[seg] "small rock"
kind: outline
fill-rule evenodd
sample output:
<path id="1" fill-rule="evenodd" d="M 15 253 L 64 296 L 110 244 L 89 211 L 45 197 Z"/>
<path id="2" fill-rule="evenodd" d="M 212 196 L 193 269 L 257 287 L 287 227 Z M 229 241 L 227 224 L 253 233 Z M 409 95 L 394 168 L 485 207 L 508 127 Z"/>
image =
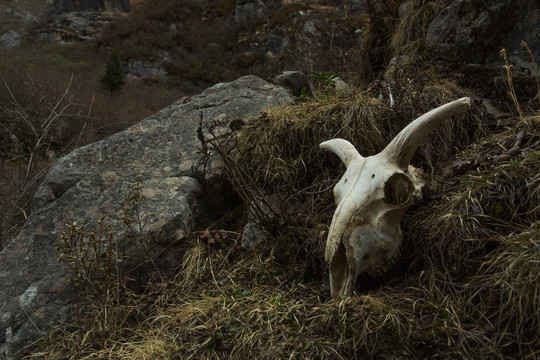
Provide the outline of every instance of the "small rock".
<path id="1" fill-rule="evenodd" d="M 276 11 L 281 7 L 281 0 L 237 0 L 236 3 L 234 19 L 236 23 L 240 24 L 244 24 L 258 19 L 262 19 L 267 16 Z"/>
<path id="2" fill-rule="evenodd" d="M 400 20 L 403 20 L 410 12 L 412 8 L 412 2 L 411 0 L 407 0 L 400 5 L 398 9 L 398 15 Z"/>
<path id="3" fill-rule="evenodd" d="M 319 25 L 316 21 L 315 18 L 308 18 L 304 24 L 303 31 L 303 33 L 307 36 L 313 38 L 318 38 L 322 37 L 321 31 L 319 29 Z"/>
<path id="4" fill-rule="evenodd" d="M 284 71 L 283 73 L 278 75 L 273 78 L 272 82 L 285 88 L 295 97 L 301 96 L 303 92 L 309 94 L 313 95 L 310 85 L 309 81 L 306 75 L 299 71 Z"/>
<path id="5" fill-rule="evenodd" d="M 334 88 L 337 93 L 342 93 L 347 92 L 350 88 L 348 84 L 340 78 L 339 77 L 334 79 L 333 78 Z"/>
<path id="6" fill-rule="evenodd" d="M 247 223 L 244 227 L 242 231 L 241 244 L 242 248 L 247 250 L 251 250 L 263 242 L 267 239 L 267 235 L 265 233 L 261 228 L 256 222 L 251 221 Z"/>
<path id="7" fill-rule="evenodd" d="M 282 54 L 287 46 L 289 45 L 290 41 L 287 34 L 287 28 L 282 25 L 281 26 L 277 26 L 271 29 L 268 35 L 268 39 L 266 43 L 266 49 L 271 52 L 277 54 Z"/>
<path id="8" fill-rule="evenodd" d="M 147 78 L 154 79 L 164 78 L 168 73 L 162 67 L 157 64 L 151 63 L 147 61 L 143 60 L 136 60 L 129 63 L 127 67 L 126 76 L 128 80 L 137 79 Z"/>
<path id="9" fill-rule="evenodd" d="M 5 48 L 12 48 L 17 47 L 21 44 L 22 38 L 22 36 L 17 32 L 13 30 L 11 30 L 7 32 L 0 36 L 0 45 Z"/>

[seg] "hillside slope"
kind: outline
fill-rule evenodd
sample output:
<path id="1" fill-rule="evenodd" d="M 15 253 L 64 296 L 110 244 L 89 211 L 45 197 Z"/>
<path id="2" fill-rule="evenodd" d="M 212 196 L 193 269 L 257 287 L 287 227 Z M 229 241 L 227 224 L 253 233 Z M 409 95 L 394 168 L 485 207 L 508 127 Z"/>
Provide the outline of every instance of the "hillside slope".
<path id="1" fill-rule="evenodd" d="M 539 5 L 529 0 L 345 1 L 226 1 L 150 0 L 106 25 L 92 43 L 75 41 L 60 46 L 33 40 L 5 53 L 18 56 L 0 58 L 6 73 L 0 144 L 2 170 L 20 160 L 23 192 L 3 202 L 11 210 L 10 235 L 26 220 L 18 242 L 11 242 L 0 254 L 6 260 L 0 297 L 9 313 L 0 313 L 0 357 L 51 359 L 222 359 L 419 359 L 444 358 L 535 359 L 540 353 L 540 206 L 540 88 L 537 74 Z M 411 162 L 425 173 L 427 184 L 422 200 L 410 207 L 402 221 L 401 254 L 386 272 L 362 275 L 355 285 L 354 296 L 331 300 L 324 247 L 335 206 L 331 189 L 345 171 L 338 158 L 319 149 L 320 142 L 337 137 L 350 140 L 365 157 L 381 151 L 411 120 L 440 105 L 464 96 L 472 98 L 470 110 L 449 120 L 423 142 Z M 40 187 L 31 212 L 21 205 L 57 155 L 108 132 L 86 136 L 93 123 L 122 116 L 125 121 L 116 131 L 159 109 L 185 88 L 195 91 L 219 81 L 199 95 L 185 97 L 141 123 L 58 159 Z M 116 48 L 128 75 L 127 87 L 115 94 L 99 90 L 98 68 Z M 283 69 L 300 69 L 305 75 L 294 102 L 286 90 L 252 75 L 229 82 L 248 72 L 270 79 Z M 52 264 L 18 276 L 19 264 Z M 66 111 L 49 127 L 40 126 L 61 105 Z M 28 60 L 38 47 L 46 56 Z M 36 262 L 31 257 L 45 252 L 51 256 Z M 9 347 L 16 343 L 26 349 L 12 353 Z"/>

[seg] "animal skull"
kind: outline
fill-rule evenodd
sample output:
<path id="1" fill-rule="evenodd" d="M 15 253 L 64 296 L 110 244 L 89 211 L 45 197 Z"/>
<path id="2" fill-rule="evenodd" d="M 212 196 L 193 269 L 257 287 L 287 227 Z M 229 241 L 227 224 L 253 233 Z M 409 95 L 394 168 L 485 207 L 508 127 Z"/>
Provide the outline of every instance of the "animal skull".
<path id="1" fill-rule="evenodd" d="M 320 144 L 320 148 L 334 152 L 345 164 L 346 172 L 334 188 L 334 195 L 337 206 L 329 231 L 325 252 L 325 259 L 329 264 L 331 297 L 351 296 L 358 276 L 365 271 L 373 272 L 385 267 L 397 255 L 402 238 L 400 220 L 406 209 L 412 202 L 413 197 L 419 194 L 423 183 L 416 169 L 409 165 L 412 156 L 425 137 L 449 117 L 468 108 L 470 104 L 470 98 L 461 98 L 430 111 L 408 125 L 379 154 L 366 158 L 362 157 L 351 143 L 343 139 L 333 139 Z"/>

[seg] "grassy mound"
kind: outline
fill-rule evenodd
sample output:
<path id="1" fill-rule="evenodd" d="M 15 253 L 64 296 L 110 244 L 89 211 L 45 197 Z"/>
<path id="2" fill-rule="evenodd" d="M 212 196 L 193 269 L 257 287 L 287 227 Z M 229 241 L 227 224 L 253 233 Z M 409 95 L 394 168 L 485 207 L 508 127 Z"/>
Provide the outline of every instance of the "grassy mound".
<path id="1" fill-rule="evenodd" d="M 191 234 L 185 241 L 186 252 L 175 279 L 157 285 L 118 307 L 110 329 L 80 328 L 59 330 L 30 357 L 42 359 L 246 359 L 296 358 L 300 359 L 475 358 L 536 358 L 540 352 L 540 221 L 540 115 L 493 121 L 474 98 L 470 111 L 453 118 L 424 142 L 411 162 L 425 171 L 432 185 L 423 202 L 410 209 L 402 221 L 404 236 L 402 256 L 389 272 L 378 277 L 362 276 L 357 285 L 358 296 L 330 301 L 323 248 L 334 206 L 330 190 L 344 169 L 337 158 L 318 149 L 318 143 L 333 137 L 349 138 L 365 156 L 377 153 L 411 120 L 436 106 L 469 94 L 448 82 L 432 82 L 420 92 L 403 91 L 394 106 L 368 92 L 328 97 L 280 108 L 251 120 L 227 141 L 215 137 L 211 144 L 222 153 L 233 185 L 251 206 L 254 216 L 271 236 L 250 253 L 239 246 L 241 235 L 229 229 L 216 228 Z M 272 207 L 264 194 L 278 197 Z"/>
<path id="2" fill-rule="evenodd" d="M 374 155 L 385 147 L 396 134 L 415 118 L 440 105 L 470 94 L 451 83 L 445 82 L 434 82 L 421 88 L 398 89 L 399 94 L 408 94 L 398 97 L 394 106 L 389 106 L 387 98 L 378 98 L 370 92 L 327 97 L 280 108 L 250 121 L 238 134 L 225 145 L 216 139 L 213 144 L 227 161 L 231 179 L 237 190 L 251 207 L 254 216 L 274 237 L 282 239 L 279 243 L 284 247 L 277 252 L 290 257 L 285 261 L 305 262 L 308 273 L 325 270 L 322 254 L 327 228 L 335 208 L 331 190 L 344 171 L 344 167 L 335 155 L 319 149 L 319 143 L 337 137 L 348 139 L 355 144 L 359 152 L 364 156 Z M 490 120 L 483 115 L 481 107 L 476 104 L 465 114 L 458 115 L 443 125 L 426 140 L 417 151 L 412 164 L 424 168 L 432 179 L 459 148 L 471 143 L 490 127 Z M 273 205 L 268 202 L 268 195 L 274 195 Z"/>

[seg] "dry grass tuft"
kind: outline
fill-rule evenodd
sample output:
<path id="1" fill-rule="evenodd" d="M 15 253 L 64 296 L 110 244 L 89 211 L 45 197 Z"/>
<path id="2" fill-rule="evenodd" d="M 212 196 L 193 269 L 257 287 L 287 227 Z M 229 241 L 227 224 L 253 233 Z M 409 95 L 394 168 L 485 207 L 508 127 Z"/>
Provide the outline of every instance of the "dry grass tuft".
<path id="1" fill-rule="evenodd" d="M 447 6 L 449 2 L 447 0 L 425 1 L 414 0 L 410 3 L 408 12 L 404 18 L 399 23 L 393 31 L 389 44 L 390 51 L 393 55 L 408 54 L 413 54 L 424 48 L 425 35 L 429 26 L 441 10 Z"/>
<path id="2" fill-rule="evenodd" d="M 435 187 L 434 192 L 443 195 L 405 219 L 407 230 L 405 234 L 406 242 L 404 248 L 411 252 L 406 256 L 413 260 L 408 271 L 415 268 L 441 273 L 442 278 L 433 282 L 439 287 L 445 284 L 439 293 L 451 295 L 454 306 L 460 307 L 468 317 L 480 319 L 484 322 L 491 345 L 499 356 L 511 355 L 513 351 L 531 355 L 538 351 L 540 318 L 540 229 L 540 151 L 538 144 L 540 137 L 540 115 L 528 116 L 529 127 L 519 150 L 511 159 L 499 162 L 497 160 L 505 150 L 500 147 L 511 148 L 518 132 L 512 125 L 502 132 L 491 136 L 460 154 L 455 162 L 448 167 L 448 172 Z"/>
<path id="3" fill-rule="evenodd" d="M 540 165 L 538 149 L 540 115 L 527 117 L 534 124 L 529 131 L 524 132 L 526 144 L 521 144 L 518 154 L 506 161 L 497 161 L 515 143 L 518 130 L 512 125 L 502 132 L 489 137 L 462 152 L 457 159 L 434 184 L 432 192 L 443 196 L 415 213 L 414 224 L 425 231 L 421 234 L 411 234 L 419 242 L 414 245 L 429 249 L 424 256 L 433 262 L 438 258 L 442 267 L 449 267 L 450 263 L 454 269 L 462 274 L 466 270 L 460 266 L 476 268 L 476 262 L 466 263 L 470 255 L 484 255 L 498 245 L 497 236 L 508 236 L 520 232 L 539 221 L 540 180 L 538 176 Z M 465 240 L 457 243 L 456 238 Z"/>

